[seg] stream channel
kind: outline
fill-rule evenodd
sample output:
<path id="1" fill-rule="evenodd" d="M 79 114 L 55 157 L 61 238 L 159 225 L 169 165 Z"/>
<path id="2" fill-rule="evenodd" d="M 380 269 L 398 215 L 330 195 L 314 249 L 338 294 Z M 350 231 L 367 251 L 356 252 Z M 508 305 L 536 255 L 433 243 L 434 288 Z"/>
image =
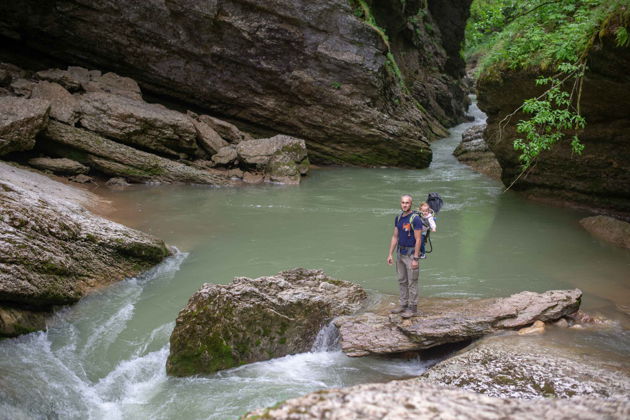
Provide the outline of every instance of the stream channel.
<path id="1" fill-rule="evenodd" d="M 259 277 L 295 267 L 321 268 L 334 277 L 355 282 L 368 289 L 373 303 L 387 304 L 396 300 L 397 286 L 393 270 L 385 260 L 401 193 L 411 193 L 417 205 L 431 191 L 439 192 L 446 202 L 437 219 L 438 232 L 432 235 L 434 250 L 421 264 L 420 287 L 422 297 L 466 298 L 506 296 L 524 290 L 539 291 L 580 287 L 584 292 L 582 310 L 608 318 L 606 327 L 583 330 L 550 329 L 544 336 L 545 343 L 617 363 L 630 365 L 630 253 L 594 239 L 577 224 L 584 213 L 531 202 L 513 192 L 504 193 L 502 184 L 470 170 L 451 155 L 466 128 L 483 122 L 485 117 L 474 104 L 470 111 L 476 121 L 455 126 L 448 137 L 433 143 L 434 159 L 430 167 L 424 170 L 337 168 L 314 168 L 299 186 L 263 185 L 228 189 L 193 186 L 135 186 L 125 190 L 103 192 L 116 209 L 109 217 L 160 237 L 181 251 L 144 275 L 118 283 L 56 313 L 47 331 L 0 341 L 0 419 L 141 419 L 234 419 L 248 411 L 317 390 L 415 376 L 426 370 L 435 361 L 418 359 L 349 358 L 324 341 L 310 352 L 247 365 L 205 377 L 171 378 L 165 375 L 168 342 L 177 314 L 192 294 L 205 282 L 226 284 L 235 276 Z"/>

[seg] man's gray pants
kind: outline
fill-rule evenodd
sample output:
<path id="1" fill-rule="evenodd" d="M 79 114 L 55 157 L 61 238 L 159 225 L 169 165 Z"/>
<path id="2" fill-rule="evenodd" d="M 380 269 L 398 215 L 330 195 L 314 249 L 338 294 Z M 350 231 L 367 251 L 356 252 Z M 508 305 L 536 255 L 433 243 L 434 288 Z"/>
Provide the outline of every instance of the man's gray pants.
<path id="1" fill-rule="evenodd" d="M 412 264 L 413 260 L 412 255 L 402 255 L 398 254 L 396 264 L 399 285 L 400 297 L 400 307 L 408 307 L 417 308 L 417 295 L 419 272 L 419 264 L 417 268 L 412 268 Z"/>

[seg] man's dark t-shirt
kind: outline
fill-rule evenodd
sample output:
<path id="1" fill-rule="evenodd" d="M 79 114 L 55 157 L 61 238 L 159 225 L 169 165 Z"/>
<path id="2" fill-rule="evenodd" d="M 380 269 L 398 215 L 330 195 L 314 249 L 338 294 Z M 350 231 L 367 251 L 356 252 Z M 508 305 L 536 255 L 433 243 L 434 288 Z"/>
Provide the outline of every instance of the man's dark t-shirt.
<path id="1" fill-rule="evenodd" d="M 398 216 L 397 224 L 395 219 L 395 225 L 398 229 L 398 245 L 401 247 L 413 248 L 415 245 L 415 240 L 414 231 L 422 231 L 422 223 L 419 216 L 416 214 L 411 221 L 413 213 L 411 213 L 406 216 Z"/>

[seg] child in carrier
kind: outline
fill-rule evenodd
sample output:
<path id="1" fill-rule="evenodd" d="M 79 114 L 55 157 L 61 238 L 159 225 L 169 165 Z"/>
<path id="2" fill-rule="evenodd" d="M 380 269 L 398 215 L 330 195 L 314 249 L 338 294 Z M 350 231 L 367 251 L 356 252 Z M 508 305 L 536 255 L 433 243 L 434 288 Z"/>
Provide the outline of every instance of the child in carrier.
<path id="1" fill-rule="evenodd" d="M 434 212 L 431 208 L 427 202 L 421 203 L 419 208 L 421 220 L 423 226 L 422 228 L 420 256 L 421 259 L 426 259 L 425 246 L 428 231 L 430 228 L 432 232 L 436 232 L 436 224 L 434 218 Z"/>

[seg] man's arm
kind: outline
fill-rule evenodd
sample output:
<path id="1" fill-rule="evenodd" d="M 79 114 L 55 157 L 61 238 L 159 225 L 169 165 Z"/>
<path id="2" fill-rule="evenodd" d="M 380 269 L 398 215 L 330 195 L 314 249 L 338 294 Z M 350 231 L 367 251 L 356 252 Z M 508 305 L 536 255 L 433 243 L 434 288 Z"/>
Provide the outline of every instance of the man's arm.
<path id="1" fill-rule="evenodd" d="M 397 227 L 394 227 L 394 231 L 390 243 L 389 251 L 387 259 L 387 264 L 392 265 L 393 263 L 393 254 L 394 250 L 397 245 L 398 241 L 398 231 Z"/>
<path id="2" fill-rule="evenodd" d="M 415 243 L 414 252 L 414 258 L 415 258 L 412 264 L 412 268 L 415 262 L 416 267 L 418 263 L 417 261 L 417 257 L 418 259 L 420 254 L 421 241 L 421 237 L 422 233 L 421 230 L 414 230 Z"/>

